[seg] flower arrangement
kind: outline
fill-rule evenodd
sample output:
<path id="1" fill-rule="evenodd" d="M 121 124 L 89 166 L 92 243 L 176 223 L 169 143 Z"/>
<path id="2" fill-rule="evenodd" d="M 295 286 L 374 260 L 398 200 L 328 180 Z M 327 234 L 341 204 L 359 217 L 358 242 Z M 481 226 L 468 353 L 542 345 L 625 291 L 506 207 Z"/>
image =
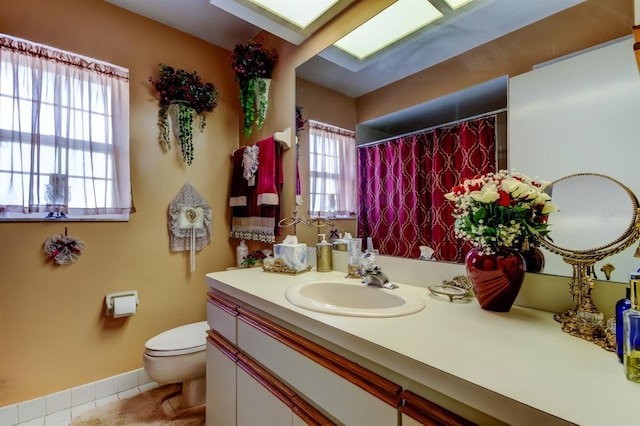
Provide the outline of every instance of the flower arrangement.
<path id="1" fill-rule="evenodd" d="M 246 267 L 252 267 L 260 264 L 262 261 L 266 256 L 261 250 L 252 250 L 247 256 L 243 257 L 242 264 Z"/>
<path id="2" fill-rule="evenodd" d="M 550 231 L 547 223 L 548 215 L 558 209 L 551 203 L 549 195 L 543 191 L 548 186 L 548 182 L 534 180 L 527 176 L 513 171 L 501 170 L 496 173 L 491 173 L 475 178 L 465 180 L 446 194 L 445 198 L 455 203 L 455 231 L 458 238 L 471 242 L 475 247 L 480 247 L 485 254 L 493 254 L 502 249 L 520 249 L 528 242 L 533 242 L 537 237 L 547 235 Z"/>
<path id="3" fill-rule="evenodd" d="M 229 56 L 238 83 L 240 87 L 240 100 L 244 116 L 244 132 L 247 137 L 251 135 L 254 123 L 259 130 L 264 122 L 268 103 L 267 84 L 264 79 L 270 79 L 272 71 L 278 60 L 278 52 L 274 49 L 266 49 L 260 41 L 249 40 L 246 44 L 237 43 L 234 49 Z"/>
<path id="4" fill-rule="evenodd" d="M 175 105 L 179 129 L 174 131 L 181 146 L 181 150 L 184 161 L 191 165 L 193 158 L 193 143 L 192 122 L 195 114 L 200 116 L 200 132 L 204 130 L 206 123 L 204 112 L 212 112 L 218 103 L 218 91 L 212 83 L 203 84 L 200 77 L 195 71 L 190 73 L 180 69 L 175 70 L 171 67 L 160 63 L 160 76 L 156 79 L 149 77 L 150 82 L 156 90 L 160 98 L 159 125 L 161 129 L 161 137 L 168 149 L 172 149 L 169 134 L 169 123 L 170 107 Z"/>

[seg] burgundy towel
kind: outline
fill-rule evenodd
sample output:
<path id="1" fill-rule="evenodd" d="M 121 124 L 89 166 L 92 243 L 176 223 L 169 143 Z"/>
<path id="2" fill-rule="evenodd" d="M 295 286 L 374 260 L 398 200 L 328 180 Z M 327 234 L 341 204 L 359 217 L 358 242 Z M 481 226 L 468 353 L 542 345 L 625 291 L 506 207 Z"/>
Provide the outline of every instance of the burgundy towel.
<path id="1" fill-rule="evenodd" d="M 259 205 L 257 201 L 258 197 L 258 188 L 267 188 L 275 193 L 278 200 L 282 189 L 283 180 L 282 161 L 282 147 L 271 138 L 270 150 L 268 142 L 260 145 L 260 152 L 264 150 L 271 152 L 273 161 L 268 163 L 268 167 L 263 167 L 263 161 L 259 164 L 256 178 L 257 186 L 247 186 L 246 181 L 242 175 L 241 159 L 237 164 L 234 154 L 234 182 L 241 182 L 242 193 L 246 198 L 246 205 L 237 205 L 233 207 L 230 236 L 234 238 L 271 243 L 275 243 L 275 237 L 281 234 L 281 229 L 278 225 L 280 218 L 280 204 L 271 205 L 267 204 Z M 236 164 L 240 165 L 238 178 L 236 178 Z M 261 183 L 261 175 L 269 175 Z M 238 193 L 237 189 L 233 189 L 233 193 Z M 272 176 L 267 172 L 271 170 Z M 238 157 L 242 158 L 243 152 Z"/>
<path id="2" fill-rule="evenodd" d="M 243 173 L 243 166 L 242 164 L 245 147 L 235 150 L 233 154 L 233 163 L 232 178 L 230 192 L 229 205 L 230 207 L 243 206 L 247 206 L 247 182 L 244 178 Z"/>
<path id="3" fill-rule="evenodd" d="M 257 205 L 279 205 L 278 187 L 280 186 L 278 169 L 280 168 L 277 162 L 280 158 L 276 154 L 276 142 L 273 137 L 269 137 L 258 142 L 259 152 L 258 159 L 259 157 L 257 179 Z"/>

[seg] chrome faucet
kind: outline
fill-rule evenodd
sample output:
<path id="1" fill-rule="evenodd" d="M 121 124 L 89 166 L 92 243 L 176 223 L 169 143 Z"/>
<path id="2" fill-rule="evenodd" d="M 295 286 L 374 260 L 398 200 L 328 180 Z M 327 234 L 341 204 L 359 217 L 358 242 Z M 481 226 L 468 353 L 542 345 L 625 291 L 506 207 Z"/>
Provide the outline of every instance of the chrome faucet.
<path id="1" fill-rule="evenodd" d="M 367 285 L 374 286 L 387 289 L 393 289 L 398 287 L 391 282 L 387 276 L 382 272 L 378 266 L 373 267 L 375 268 L 369 269 L 363 269 L 363 278 L 362 283 Z"/>

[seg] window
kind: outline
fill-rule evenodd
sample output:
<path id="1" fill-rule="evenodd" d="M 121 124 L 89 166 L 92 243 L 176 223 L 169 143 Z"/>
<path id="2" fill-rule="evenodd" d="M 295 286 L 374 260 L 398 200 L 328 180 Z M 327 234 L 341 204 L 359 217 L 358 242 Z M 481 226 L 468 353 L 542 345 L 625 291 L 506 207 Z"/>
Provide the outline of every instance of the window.
<path id="1" fill-rule="evenodd" d="M 354 216 L 357 208 L 357 178 L 355 140 L 355 132 L 315 121 L 309 120 L 310 182 L 310 216 L 349 217 Z"/>
<path id="2" fill-rule="evenodd" d="M 129 103 L 128 70 L 91 59 L 0 34 L 0 220 L 40 220 L 44 219 L 99 220 L 126 220 L 134 210 L 131 193 L 129 162 Z"/>

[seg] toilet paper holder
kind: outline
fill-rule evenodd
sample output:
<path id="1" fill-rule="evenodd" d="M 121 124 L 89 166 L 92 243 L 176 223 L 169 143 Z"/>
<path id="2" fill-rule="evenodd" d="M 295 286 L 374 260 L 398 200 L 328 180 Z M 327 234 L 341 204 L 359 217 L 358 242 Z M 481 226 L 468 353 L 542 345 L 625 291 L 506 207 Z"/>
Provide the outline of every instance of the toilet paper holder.
<path id="1" fill-rule="evenodd" d="M 107 294 L 105 298 L 106 309 L 106 313 L 109 317 L 114 315 L 114 309 L 115 299 L 122 297 L 128 297 L 135 296 L 136 308 L 139 303 L 138 292 L 135 290 L 131 291 L 127 291 Z"/>

